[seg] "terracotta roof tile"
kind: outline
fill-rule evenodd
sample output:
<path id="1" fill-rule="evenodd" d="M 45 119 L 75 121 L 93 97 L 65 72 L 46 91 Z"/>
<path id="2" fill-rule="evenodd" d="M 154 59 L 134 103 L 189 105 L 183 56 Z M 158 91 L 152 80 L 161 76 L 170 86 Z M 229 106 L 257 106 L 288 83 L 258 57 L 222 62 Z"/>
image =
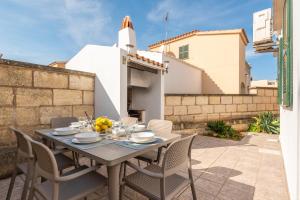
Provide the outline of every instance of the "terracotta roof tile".
<path id="1" fill-rule="evenodd" d="M 195 30 L 178 35 L 174 37 L 169 38 L 165 40 L 162 40 L 148 46 L 150 49 L 153 48 L 157 47 L 164 44 L 169 43 L 182 39 L 186 38 L 199 34 L 228 34 L 239 33 L 241 34 L 243 38 L 245 43 L 249 43 L 249 41 L 247 37 L 246 33 L 244 29 L 232 29 L 228 30 L 217 30 L 205 31 Z"/>
<path id="2" fill-rule="evenodd" d="M 147 62 L 147 63 L 155 65 L 163 68 L 164 66 L 163 64 L 150 59 L 140 55 L 136 54 L 128 54 L 128 56 L 135 58 L 139 60 L 141 60 Z"/>

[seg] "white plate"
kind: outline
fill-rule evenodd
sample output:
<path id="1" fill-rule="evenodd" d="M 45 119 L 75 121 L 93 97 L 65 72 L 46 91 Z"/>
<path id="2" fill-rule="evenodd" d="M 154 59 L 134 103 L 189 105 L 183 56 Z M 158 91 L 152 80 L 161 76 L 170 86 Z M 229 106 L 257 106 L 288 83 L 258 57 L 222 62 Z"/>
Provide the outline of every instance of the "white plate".
<path id="1" fill-rule="evenodd" d="M 63 127 L 61 128 L 55 128 L 54 130 L 57 132 L 67 132 L 72 131 L 75 129 L 71 127 Z"/>
<path id="2" fill-rule="evenodd" d="M 78 139 L 77 138 L 73 138 L 72 141 L 72 143 L 79 144 L 86 144 L 95 143 L 100 141 L 104 138 L 99 137 L 94 140 L 92 141 L 78 141 Z"/>
<path id="3" fill-rule="evenodd" d="M 155 137 L 147 140 L 138 140 L 135 138 L 130 138 L 129 141 L 134 143 L 141 144 L 145 144 L 154 142 L 159 139 L 156 137 Z"/>
<path id="4" fill-rule="evenodd" d="M 62 136 L 73 135 L 79 132 L 75 130 L 72 131 L 58 132 L 54 131 L 53 133 L 52 131 L 52 135 L 57 136 Z"/>
<path id="5" fill-rule="evenodd" d="M 86 142 L 93 141 L 100 136 L 99 135 L 97 132 L 82 132 L 84 133 L 79 133 L 74 136 L 78 141 L 82 142 Z"/>
<path id="6" fill-rule="evenodd" d="M 131 137 L 135 139 L 137 142 L 137 140 L 140 141 L 147 141 L 153 139 L 155 135 L 153 132 L 137 132 L 132 134 L 131 133 Z"/>

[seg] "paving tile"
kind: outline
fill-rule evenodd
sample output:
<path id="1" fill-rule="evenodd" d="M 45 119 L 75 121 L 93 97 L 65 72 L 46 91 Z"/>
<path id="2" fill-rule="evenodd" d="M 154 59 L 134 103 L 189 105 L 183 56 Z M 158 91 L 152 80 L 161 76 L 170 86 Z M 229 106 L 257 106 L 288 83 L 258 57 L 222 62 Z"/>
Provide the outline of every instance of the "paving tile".
<path id="1" fill-rule="evenodd" d="M 225 200 L 252 200 L 254 195 L 254 187 L 249 186 L 249 190 L 242 190 L 237 188 L 239 187 L 233 187 L 232 185 L 226 184 L 225 184 L 223 188 L 221 190 L 217 197 L 220 199 Z"/>
<path id="2" fill-rule="evenodd" d="M 212 195 L 217 195 L 219 192 L 222 186 L 223 185 L 215 182 L 214 182 L 201 178 L 199 178 L 195 183 L 195 188 L 198 190 L 208 193 Z"/>
<path id="3" fill-rule="evenodd" d="M 216 197 L 212 195 L 202 191 L 196 189 L 196 195 L 198 200 L 214 200 L 215 198 Z M 190 200 L 194 199 L 192 197 L 192 193 L 190 188 L 186 189 L 176 200 Z"/>

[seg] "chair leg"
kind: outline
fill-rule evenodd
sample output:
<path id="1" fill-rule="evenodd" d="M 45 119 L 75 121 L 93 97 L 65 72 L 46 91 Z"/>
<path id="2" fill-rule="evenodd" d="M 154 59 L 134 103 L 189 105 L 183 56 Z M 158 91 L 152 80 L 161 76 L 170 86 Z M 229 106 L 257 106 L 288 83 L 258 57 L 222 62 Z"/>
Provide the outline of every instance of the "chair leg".
<path id="1" fill-rule="evenodd" d="M 26 200 L 27 198 L 27 196 L 29 188 L 29 184 L 32 178 L 32 173 L 33 163 L 28 163 L 28 170 L 25 176 L 26 176 L 24 184 L 22 193 L 21 198 L 21 200 Z"/>
<path id="2" fill-rule="evenodd" d="M 6 200 L 10 200 L 12 192 L 14 185 L 18 170 L 16 166 L 14 170 L 11 178 L 9 187 L 8 192 L 6 198 Z"/>
<path id="3" fill-rule="evenodd" d="M 191 191 L 192 191 L 193 200 L 197 200 L 196 192 L 195 189 L 194 182 L 192 174 L 192 170 L 190 167 L 188 170 L 190 182 Z"/>
<path id="4" fill-rule="evenodd" d="M 124 183 L 121 183 L 119 193 L 119 200 L 122 200 L 123 198 L 123 192 L 125 187 Z"/>

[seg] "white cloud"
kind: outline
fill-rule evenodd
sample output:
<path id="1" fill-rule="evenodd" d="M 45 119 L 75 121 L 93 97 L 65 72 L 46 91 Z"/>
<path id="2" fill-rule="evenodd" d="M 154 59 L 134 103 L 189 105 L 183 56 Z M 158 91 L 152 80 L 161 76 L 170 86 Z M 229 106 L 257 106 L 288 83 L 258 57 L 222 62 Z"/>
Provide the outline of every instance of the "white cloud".
<path id="1" fill-rule="evenodd" d="M 79 46 L 81 46 L 90 42 L 108 43 L 112 43 L 111 30 L 109 26 L 111 19 L 110 14 L 108 10 L 104 5 L 104 0 L 29 0 L 27 1 L 11 0 L 15 5 L 20 6 L 25 8 L 32 13 L 31 18 L 38 23 L 42 23 L 53 22 L 61 28 L 57 30 L 59 34 L 64 34 L 68 36 Z"/>

